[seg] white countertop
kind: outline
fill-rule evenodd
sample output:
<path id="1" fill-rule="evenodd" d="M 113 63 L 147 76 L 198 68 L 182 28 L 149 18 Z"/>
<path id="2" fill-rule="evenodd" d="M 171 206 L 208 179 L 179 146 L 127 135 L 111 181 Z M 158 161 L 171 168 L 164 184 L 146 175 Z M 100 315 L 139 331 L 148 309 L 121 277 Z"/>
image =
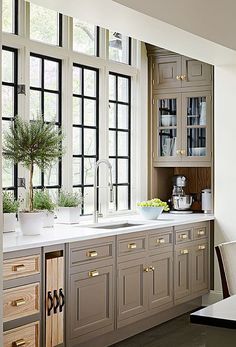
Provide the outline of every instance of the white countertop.
<path id="1" fill-rule="evenodd" d="M 205 221 L 213 220 L 214 216 L 210 214 L 184 214 L 180 215 L 172 214 L 162 214 L 158 220 L 150 221 L 152 220 L 145 220 L 138 215 L 127 215 L 120 217 L 108 218 L 104 218 L 99 221 L 99 227 L 107 223 L 117 224 L 130 222 L 137 225 L 127 228 L 112 229 L 92 228 L 93 224 L 89 221 L 84 221 L 79 224 L 68 225 L 62 224 L 55 224 L 54 228 L 44 228 L 42 234 L 33 236 L 24 236 L 19 230 L 15 232 L 3 234 L 3 252 L 8 252 L 46 246 L 93 239 L 102 237 L 111 236 L 141 231 L 161 228 Z"/>

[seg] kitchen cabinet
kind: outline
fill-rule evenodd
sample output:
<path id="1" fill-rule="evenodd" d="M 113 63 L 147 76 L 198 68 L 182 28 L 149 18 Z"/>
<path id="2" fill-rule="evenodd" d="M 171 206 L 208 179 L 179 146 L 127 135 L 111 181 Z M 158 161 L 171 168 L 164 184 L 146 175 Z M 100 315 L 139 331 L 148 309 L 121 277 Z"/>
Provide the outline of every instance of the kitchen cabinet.
<path id="1" fill-rule="evenodd" d="M 191 249 L 186 245 L 182 245 L 177 247 L 176 246 L 175 255 L 175 287 L 174 291 L 175 295 L 175 300 L 186 298 L 190 295 L 191 289 L 191 270 L 192 272 L 191 263 Z"/>
<path id="2" fill-rule="evenodd" d="M 195 292 L 200 292 L 203 290 L 208 288 L 208 271 L 209 265 L 208 248 L 208 243 L 209 242 L 205 241 L 203 242 L 199 242 L 193 246 L 192 251 L 192 291 Z"/>
<path id="3" fill-rule="evenodd" d="M 183 93 L 163 94 L 153 95 L 153 166 L 179 166 L 183 165 L 194 166 L 210 166 L 212 157 L 212 145 L 211 130 L 212 126 L 211 117 L 212 112 L 211 101 L 211 91 L 205 91 L 199 92 L 197 91 Z"/>

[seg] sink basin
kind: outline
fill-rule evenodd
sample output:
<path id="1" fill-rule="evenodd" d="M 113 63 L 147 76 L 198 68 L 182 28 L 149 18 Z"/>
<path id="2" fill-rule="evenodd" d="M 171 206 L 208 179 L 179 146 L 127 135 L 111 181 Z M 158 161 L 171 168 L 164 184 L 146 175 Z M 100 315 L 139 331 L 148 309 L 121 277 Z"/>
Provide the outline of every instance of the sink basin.
<path id="1" fill-rule="evenodd" d="M 102 229 L 114 229 L 127 228 L 137 226 L 144 225 L 142 224 L 128 223 L 127 221 L 127 223 L 115 224 L 102 225 L 94 226 L 91 228 Z"/>

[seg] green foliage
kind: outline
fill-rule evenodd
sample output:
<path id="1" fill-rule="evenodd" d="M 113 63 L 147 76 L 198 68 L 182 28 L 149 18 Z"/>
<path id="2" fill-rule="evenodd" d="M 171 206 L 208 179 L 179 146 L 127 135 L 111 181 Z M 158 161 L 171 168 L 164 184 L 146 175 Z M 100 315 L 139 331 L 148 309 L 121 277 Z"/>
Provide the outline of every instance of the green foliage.
<path id="1" fill-rule="evenodd" d="M 58 204 L 59 207 L 76 207 L 82 204 L 83 198 L 77 193 L 73 193 L 65 192 L 61 191 L 59 195 Z"/>
<path id="2" fill-rule="evenodd" d="M 55 206 L 55 205 L 50 196 L 48 192 L 44 191 L 35 191 L 34 195 L 33 204 L 33 208 L 36 210 L 46 210 L 51 212 L 54 210 Z"/>
<path id="3" fill-rule="evenodd" d="M 160 200 L 161 199 L 156 198 L 154 199 L 141 202 L 139 202 L 138 201 L 137 206 L 142 207 L 163 207 L 163 210 L 167 212 L 168 210 L 169 212 L 169 207 L 167 203 Z"/>
<path id="4" fill-rule="evenodd" d="M 12 195 L 8 192 L 3 192 L 3 213 L 17 213 L 19 206 L 19 202 L 14 199 Z"/>

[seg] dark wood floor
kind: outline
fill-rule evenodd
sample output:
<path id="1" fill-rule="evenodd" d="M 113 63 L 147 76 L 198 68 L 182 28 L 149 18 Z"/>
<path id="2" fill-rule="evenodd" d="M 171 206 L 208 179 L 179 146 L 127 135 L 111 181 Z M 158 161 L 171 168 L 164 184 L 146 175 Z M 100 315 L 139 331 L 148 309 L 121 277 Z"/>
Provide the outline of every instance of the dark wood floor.
<path id="1" fill-rule="evenodd" d="M 236 331 L 234 330 L 209 327 L 190 323 L 189 318 L 189 314 L 187 314 L 144 332 L 114 345 L 113 347 L 189 347 L 236 347 Z"/>

